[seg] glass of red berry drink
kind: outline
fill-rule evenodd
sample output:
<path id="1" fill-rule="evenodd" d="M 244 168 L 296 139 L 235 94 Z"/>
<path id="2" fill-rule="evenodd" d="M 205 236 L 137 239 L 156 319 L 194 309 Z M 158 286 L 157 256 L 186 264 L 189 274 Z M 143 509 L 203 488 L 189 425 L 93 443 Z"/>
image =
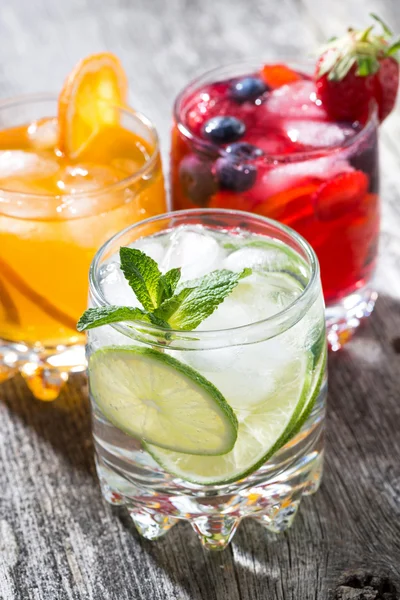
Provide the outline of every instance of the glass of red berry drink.
<path id="1" fill-rule="evenodd" d="M 326 306 L 328 337 L 332 349 L 336 350 L 349 338 L 362 319 L 372 312 L 377 295 L 371 284 L 376 261 L 379 231 L 379 204 L 378 125 L 391 111 L 395 103 L 399 80 L 399 65 L 395 55 L 400 48 L 400 42 L 393 42 L 390 30 L 378 17 L 371 15 L 383 30 L 376 35 L 372 26 L 360 32 L 350 28 L 343 38 L 334 39 L 324 47 L 316 65 L 311 63 L 297 64 L 289 62 L 270 64 L 247 62 L 213 70 L 189 84 L 178 97 L 175 104 L 171 154 L 172 202 L 174 210 L 193 207 L 230 208 L 256 213 L 281 221 L 295 229 L 311 243 L 319 258 Z"/>
<path id="2" fill-rule="evenodd" d="M 175 106 L 171 159 L 172 199 L 174 209 L 201 207 L 238 209 L 267 216 L 291 226 L 309 241 L 318 255 L 327 310 L 328 333 L 333 348 L 337 349 L 364 316 L 371 313 L 376 296 L 370 284 L 376 261 L 379 227 L 377 112 L 374 104 L 362 119 L 332 121 L 318 98 L 309 65 L 243 63 L 212 71 L 188 85 L 177 99 Z"/>

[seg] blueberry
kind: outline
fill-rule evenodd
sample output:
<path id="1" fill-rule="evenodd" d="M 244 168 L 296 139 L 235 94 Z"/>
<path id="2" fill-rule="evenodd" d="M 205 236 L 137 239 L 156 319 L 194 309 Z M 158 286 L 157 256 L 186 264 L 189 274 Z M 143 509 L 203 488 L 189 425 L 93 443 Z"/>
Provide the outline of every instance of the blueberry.
<path id="1" fill-rule="evenodd" d="M 202 158 L 191 153 L 182 159 L 179 168 L 179 177 L 183 193 L 191 199 L 194 203 L 202 206 L 206 205 L 208 200 L 217 190 L 217 185 L 212 170 L 212 161 Z"/>
<path id="2" fill-rule="evenodd" d="M 216 143 L 231 143 L 236 141 L 242 137 L 246 129 L 245 124 L 240 120 L 231 116 L 217 116 L 208 120 L 203 127 L 203 133 L 208 139 Z"/>
<path id="3" fill-rule="evenodd" d="M 249 190 L 255 183 L 257 175 L 257 168 L 253 165 L 246 164 L 242 165 L 229 158 L 219 158 L 215 164 L 215 169 L 218 182 L 220 189 L 242 192 Z"/>
<path id="4" fill-rule="evenodd" d="M 239 102 L 250 101 L 254 100 L 261 96 L 263 93 L 269 89 L 263 80 L 257 77 L 244 77 L 233 84 L 230 90 L 230 94 L 232 98 Z"/>
<path id="5" fill-rule="evenodd" d="M 263 150 L 252 144 L 245 142 L 236 142 L 226 147 L 226 152 L 230 154 L 236 158 L 242 160 L 254 160 L 263 156 L 264 154 Z"/>

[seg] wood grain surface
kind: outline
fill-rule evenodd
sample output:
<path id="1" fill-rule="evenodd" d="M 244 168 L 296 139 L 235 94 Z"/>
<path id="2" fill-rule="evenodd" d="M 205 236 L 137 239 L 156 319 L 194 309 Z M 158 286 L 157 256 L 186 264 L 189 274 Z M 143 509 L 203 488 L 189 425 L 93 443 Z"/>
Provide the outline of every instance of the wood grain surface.
<path id="1" fill-rule="evenodd" d="M 20 377 L 0 385 L 0 599 L 5 600 L 330 600 L 344 571 L 363 568 L 375 575 L 387 574 L 400 590 L 400 131 L 400 109 L 382 127 L 383 218 L 381 256 L 377 280 L 380 295 L 374 315 L 345 350 L 330 359 L 330 385 L 326 469 L 322 488 L 316 496 L 304 499 L 293 529 L 281 536 L 272 536 L 251 520 L 242 524 L 230 548 L 221 554 L 205 554 L 192 530 L 184 524 L 176 526 L 162 541 L 150 543 L 140 538 L 126 517 L 102 502 L 94 471 L 85 378 L 76 376 L 54 404 L 35 402 Z M 0 95 L 4 97 L 27 92 L 58 90 L 66 73 L 82 55 L 105 49 L 118 53 L 127 69 L 131 86 L 131 102 L 154 120 L 161 134 L 165 165 L 168 157 L 170 112 L 174 96 L 187 80 L 209 67 L 247 57 L 296 56 L 310 54 L 321 41 L 350 24 L 363 25 L 370 10 L 379 13 L 400 33 L 400 2 L 396 0 L 110 0 L 0 0 Z"/>

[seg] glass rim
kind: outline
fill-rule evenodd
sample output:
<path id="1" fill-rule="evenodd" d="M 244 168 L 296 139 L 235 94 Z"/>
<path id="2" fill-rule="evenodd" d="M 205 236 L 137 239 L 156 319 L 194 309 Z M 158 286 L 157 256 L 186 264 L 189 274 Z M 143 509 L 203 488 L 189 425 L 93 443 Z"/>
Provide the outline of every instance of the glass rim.
<path id="1" fill-rule="evenodd" d="M 255 68 L 271 63 L 279 64 L 306 65 L 315 64 L 311 58 L 295 59 L 278 59 L 271 61 L 250 58 L 220 65 L 204 71 L 184 86 L 176 96 L 173 106 L 173 118 L 180 133 L 184 138 L 193 143 L 197 142 L 204 151 L 208 151 L 223 157 L 229 156 L 225 149 L 212 141 L 206 140 L 195 134 L 187 127 L 181 118 L 181 104 L 187 94 L 195 91 L 212 76 L 229 69 L 244 67 Z M 301 162 L 338 153 L 356 143 L 374 127 L 378 126 L 378 106 L 376 101 L 372 100 L 369 106 L 368 118 L 360 130 L 356 132 L 354 136 L 348 138 L 340 145 L 322 147 L 290 154 L 281 154 L 266 153 L 262 156 L 252 159 L 247 159 L 246 163 L 280 163 Z"/>
<path id="2" fill-rule="evenodd" d="M 160 154 L 160 145 L 157 131 L 151 120 L 141 112 L 136 110 L 129 106 L 122 106 L 108 103 L 108 105 L 129 116 L 138 119 L 151 133 L 154 143 L 154 149 L 151 154 L 142 167 L 130 175 L 111 184 L 90 190 L 71 194 L 56 194 L 21 192 L 10 190 L 0 186 L 0 192 L 4 192 L 11 199 L 16 199 L 20 198 L 57 201 L 67 198 L 71 198 L 78 201 L 83 198 L 89 198 L 98 196 L 105 193 L 127 187 L 153 170 Z M 32 94 L 24 94 L 0 100 L 0 116 L 3 110 L 23 105 L 49 101 L 58 101 L 58 96 L 53 93 L 40 92 Z M 57 118 L 57 114 L 53 116 L 48 118 Z"/>
<path id="3" fill-rule="evenodd" d="M 200 208 L 171 211 L 152 217 L 130 225 L 113 236 L 99 248 L 92 261 L 89 272 L 89 290 L 94 300 L 96 306 L 109 306 L 110 304 L 106 299 L 99 283 L 98 274 L 101 258 L 114 243 L 133 229 L 163 220 L 208 214 L 224 216 L 235 216 L 254 220 L 267 225 L 289 236 L 301 249 L 304 253 L 311 270 L 309 281 L 298 297 L 286 307 L 270 317 L 244 325 L 229 328 L 197 331 L 196 329 L 187 331 L 183 330 L 166 329 L 159 326 L 138 321 L 131 321 L 131 327 L 120 323 L 111 323 L 111 327 L 132 338 L 132 327 L 145 328 L 147 332 L 154 334 L 171 334 L 178 339 L 200 342 L 210 340 L 217 336 L 221 336 L 238 333 L 250 333 L 261 326 L 265 326 L 278 330 L 269 337 L 284 332 L 300 320 L 315 300 L 319 291 L 322 293 L 319 264 L 316 254 L 310 244 L 299 234 L 291 228 L 279 222 L 257 214 L 236 210 L 212 208 Z"/>

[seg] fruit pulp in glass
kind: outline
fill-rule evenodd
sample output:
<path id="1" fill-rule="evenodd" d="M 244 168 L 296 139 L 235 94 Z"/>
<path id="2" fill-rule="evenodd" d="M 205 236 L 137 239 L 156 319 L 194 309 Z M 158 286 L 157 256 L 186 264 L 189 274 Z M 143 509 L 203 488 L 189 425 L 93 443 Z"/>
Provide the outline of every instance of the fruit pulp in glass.
<path id="1" fill-rule="evenodd" d="M 128 116 L 126 123 L 104 126 L 75 159 L 61 154 L 57 148 L 57 118 L 42 119 L 0 131 L 0 339 L 50 346 L 72 344 L 85 338 L 76 332 L 76 322 L 86 305 L 88 284 L 87 280 L 90 263 L 98 247 L 118 231 L 133 222 L 163 212 L 166 206 L 160 160 L 157 155 L 153 167 L 144 176 L 134 177 L 158 151 L 150 142 L 131 130 Z"/>
<path id="2" fill-rule="evenodd" d="M 246 70 L 237 75 L 233 69 L 213 75 L 188 87 L 177 100 L 172 136 L 171 169 L 172 202 L 174 210 L 198 206 L 240 209 L 270 217 L 291 226 L 308 240 L 316 252 L 320 263 L 324 294 L 327 306 L 333 305 L 369 282 L 375 267 L 379 231 L 378 156 L 376 119 L 373 109 L 364 121 L 338 122 L 330 119 L 317 97 L 314 80 L 303 70 L 282 64 Z"/>

